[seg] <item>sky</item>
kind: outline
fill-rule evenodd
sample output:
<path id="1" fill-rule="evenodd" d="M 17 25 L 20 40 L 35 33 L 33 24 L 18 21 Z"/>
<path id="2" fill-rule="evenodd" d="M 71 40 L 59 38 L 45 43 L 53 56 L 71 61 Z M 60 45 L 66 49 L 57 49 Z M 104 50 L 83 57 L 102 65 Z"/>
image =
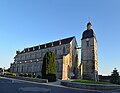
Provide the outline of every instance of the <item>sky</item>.
<path id="1" fill-rule="evenodd" d="M 25 48 L 53 41 L 60 39 L 66 38 L 71 36 L 75 36 L 79 47 L 81 46 L 81 39 L 83 31 L 86 30 L 86 26 L 89 21 L 92 23 L 92 27 L 96 35 L 98 44 L 98 59 L 99 74 L 106 75 L 110 75 L 114 68 L 116 68 L 120 73 L 120 0 L 0 0 L 0 67 L 10 68 L 10 63 L 13 63 L 16 50 L 22 50 Z M 79 51 L 79 58 L 80 56 L 80 49 Z"/>

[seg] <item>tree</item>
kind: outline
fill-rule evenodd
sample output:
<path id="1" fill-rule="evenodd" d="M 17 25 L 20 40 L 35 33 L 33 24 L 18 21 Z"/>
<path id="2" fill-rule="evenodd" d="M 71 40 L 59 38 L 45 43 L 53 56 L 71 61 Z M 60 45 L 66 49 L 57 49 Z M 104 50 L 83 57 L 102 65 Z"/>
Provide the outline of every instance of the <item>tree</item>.
<path id="1" fill-rule="evenodd" d="M 120 81 L 119 74 L 116 68 L 115 67 L 111 75 L 110 82 L 116 84 L 120 84 Z"/>
<path id="2" fill-rule="evenodd" d="M 56 81 L 56 61 L 55 54 L 51 51 L 49 52 L 47 52 L 44 57 L 43 59 L 42 70 L 42 78 L 48 79 L 48 81 Z"/>

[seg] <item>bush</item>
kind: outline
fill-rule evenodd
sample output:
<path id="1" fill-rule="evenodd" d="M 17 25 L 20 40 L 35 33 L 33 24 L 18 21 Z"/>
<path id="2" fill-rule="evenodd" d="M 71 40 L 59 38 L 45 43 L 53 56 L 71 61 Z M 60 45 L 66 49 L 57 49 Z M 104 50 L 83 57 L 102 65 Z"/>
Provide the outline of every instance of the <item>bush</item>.
<path id="1" fill-rule="evenodd" d="M 26 74 L 21 73 L 20 75 L 19 73 L 19 76 L 24 77 L 30 77 L 35 78 L 36 76 L 32 74 L 30 74 L 24 73 Z"/>
<path id="2" fill-rule="evenodd" d="M 49 82 L 53 82 L 56 81 L 56 75 L 54 74 L 48 74 L 48 76 L 47 74 L 45 78 L 48 79 Z"/>
<path id="3" fill-rule="evenodd" d="M 37 77 L 35 76 L 37 75 L 32 75 L 33 78 Z"/>
<path id="4" fill-rule="evenodd" d="M 22 77 L 25 75 L 22 73 L 20 74 L 18 75 Z"/>
<path id="5" fill-rule="evenodd" d="M 39 75 L 37 75 L 37 78 L 41 78 L 41 76 Z"/>
<path id="6" fill-rule="evenodd" d="M 28 74 L 28 77 L 32 77 L 32 74 Z"/>
<path id="7" fill-rule="evenodd" d="M 3 74 L 7 75 L 16 76 L 16 74 L 11 72 L 6 72 Z"/>
<path id="8" fill-rule="evenodd" d="M 29 75 L 25 73 L 24 76 L 25 77 L 27 77 Z"/>

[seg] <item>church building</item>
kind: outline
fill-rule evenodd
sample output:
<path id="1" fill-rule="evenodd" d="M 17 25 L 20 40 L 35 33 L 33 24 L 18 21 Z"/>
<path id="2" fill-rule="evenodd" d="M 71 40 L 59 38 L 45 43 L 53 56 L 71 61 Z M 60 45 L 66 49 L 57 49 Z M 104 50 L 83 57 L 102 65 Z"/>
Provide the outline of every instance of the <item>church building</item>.
<path id="1" fill-rule="evenodd" d="M 16 51 L 16 56 L 14 58 L 14 63 L 11 64 L 10 71 L 18 74 L 16 75 L 19 75 L 21 73 L 33 73 L 37 75 L 41 75 L 42 66 L 43 60 L 44 55 L 49 51 L 53 51 L 55 53 L 56 57 L 56 61 L 57 75 L 57 79 L 61 79 L 64 80 L 68 79 L 70 73 L 74 73 L 75 77 L 77 77 L 77 71 L 79 68 L 79 64 L 81 63 L 78 63 L 78 52 L 76 48 L 77 46 L 77 44 L 75 36 L 71 37 L 55 41 L 40 45 L 27 48 L 23 49 L 25 50 L 20 51 Z"/>
<path id="2" fill-rule="evenodd" d="M 16 55 L 14 58 L 14 62 L 11 64 L 10 71 L 15 73 L 18 75 L 21 73 L 33 73 L 37 75 L 41 75 L 42 66 L 43 60 L 44 55 L 49 51 L 53 51 L 55 53 L 56 57 L 57 79 L 67 80 L 69 77 L 71 73 L 75 75 L 75 78 L 79 78 L 89 80 L 93 80 L 97 81 L 98 79 L 98 62 L 97 45 L 97 41 L 96 37 L 92 28 L 92 24 L 89 22 L 87 25 L 87 30 L 84 31 L 82 35 L 81 42 L 81 47 L 79 48 L 77 44 L 77 42 L 75 36 L 66 38 L 51 42 L 43 44 L 36 46 L 26 48 L 21 51 L 16 51 Z M 78 56 L 78 49 L 81 49 L 81 64 L 79 61 Z"/>

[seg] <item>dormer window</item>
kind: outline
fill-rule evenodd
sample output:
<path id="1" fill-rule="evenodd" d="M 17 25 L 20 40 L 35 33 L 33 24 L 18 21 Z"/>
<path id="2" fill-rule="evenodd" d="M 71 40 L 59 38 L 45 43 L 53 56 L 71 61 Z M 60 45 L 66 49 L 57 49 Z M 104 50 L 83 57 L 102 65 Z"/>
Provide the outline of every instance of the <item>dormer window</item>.
<path id="1" fill-rule="evenodd" d="M 52 45 L 53 47 L 53 43 L 52 41 Z"/>
<path id="2" fill-rule="evenodd" d="M 45 43 L 45 47 L 46 49 L 46 45 Z"/>
<path id="3" fill-rule="evenodd" d="M 33 49 L 34 50 L 35 50 L 34 46 Z"/>
<path id="4" fill-rule="evenodd" d="M 61 39 L 59 42 L 59 45 L 61 45 Z"/>
<path id="5" fill-rule="evenodd" d="M 39 48 L 40 50 L 40 46 L 39 44 Z"/>

